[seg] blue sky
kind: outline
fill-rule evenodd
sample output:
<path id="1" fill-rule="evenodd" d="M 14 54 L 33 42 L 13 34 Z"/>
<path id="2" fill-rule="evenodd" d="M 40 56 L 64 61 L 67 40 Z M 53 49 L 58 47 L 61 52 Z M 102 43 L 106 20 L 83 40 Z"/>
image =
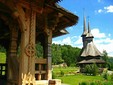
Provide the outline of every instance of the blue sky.
<path id="1" fill-rule="evenodd" d="M 87 24 L 88 22 L 88 16 L 89 18 L 90 24 L 90 28 L 92 33 L 94 37 L 94 43 L 98 49 L 102 52 L 104 51 L 102 50 L 106 50 L 109 56 L 113 56 L 113 0 L 64 0 L 58 4 L 60 5 L 60 6 L 71 12 L 79 17 L 79 19 L 77 25 L 74 25 L 68 28 L 65 29 L 71 34 L 64 35 L 60 37 L 54 38 L 53 39 L 53 43 L 60 44 L 66 44 L 74 46 L 72 47 L 77 47 L 82 48 L 82 40 L 81 35 L 83 31 L 83 9 L 85 9 L 85 15 L 87 18 Z"/>

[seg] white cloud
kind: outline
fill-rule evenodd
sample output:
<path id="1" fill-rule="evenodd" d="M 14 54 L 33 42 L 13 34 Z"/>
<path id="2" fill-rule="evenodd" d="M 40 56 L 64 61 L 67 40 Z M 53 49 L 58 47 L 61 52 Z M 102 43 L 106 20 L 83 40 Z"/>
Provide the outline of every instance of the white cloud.
<path id="1" fill-rule="evenodd" d="M 96 12 L 101 13 L 104 11 L 101 9 L 100 9 Z"/>
<path id="2" fill-rule="evenodd" d="M 113 5 L 109 5 L 111 6 L 104 7 L 104 8 L 106 12 L 110 12 L 113 13 Z"/>
<path id="3" fill-rule="evenodd" d="M 105 40 L 102 40 L 98 41 L 100 40 L 95 40 L 94 42 L 97 48 L 102 52 L 104 51 L 102 50 L 106 50 L 109 56 L 113 56 L 113 48 L 112 50 L 113 44 L 113 39 L 103 39 Z M 101 43 L 104 42 L 102 41 L 107 42 L 109 43 L 107 44 Z M 98 43 L 99 41 L 100 43 Z M 107 41 L 107 40 L 108 40 L 109 41 Z"/>
<path id="4" fill-rule="evenodd" d="M 75 42 L 73 43 L 77 45 L 82 44 L 82 37 L 79 36 Z"/>
<path id="5" fill-rule="evenodd" d="M 61 40 L 51 42 L 53 43 L 58 44 L 64 45 L 63 44 L 71 45 L 72 41 L 71 43 L 71 38 L 69 37 L 67 37 Z"/>
<path id="6" fill-rule="evenodd" d="M 109 34 L 101 33 L 99 29 L 97 28 L 96 28 L 91 31 L 94 37 L 94 41 L 93 39 L 94 43 L 101 53 L 102 52 L 104 51 L 102 50 L 106 50 L 108 54 L 108 55 L 113 57 L 113 39 L 110 38 L 111 34 Z M 82 48 L 83 46 L 82 40 L 81 36 L 73 36 L 71 37 L 67 37 L 63 39 L 57 41 L 53 40 L 53 43 L 59 44 L 63 44 L 61 45 L 65 44 L 70 45 L 74 47 L 77 47 Z"/>
<path id="7" fill-rule="evenodd" d="M 111 35 L 112 34 L 108 34 L 109 38 Z"/>
<path id="8" fill-rule="evenodd" d="M 95 38 L 105 38 L 106 37 L 105 33 L 100 33 L 99 29 L 97 28 L 95 28 L 91 30 L 91 32 Z"/>
<path id="9" fill-rule="evenodd" d="M 72 38 L 68 37 L 62 40 L 63 45 L 64 44 L 72 45 L 71 44 L 71 39 Z"/>
<path id="10" fill-rule="evenodd" d="M 95 13 L 113 13 L 113 5 L 110 5 L 103 8 L 104 9 L 95 10 Z"/>

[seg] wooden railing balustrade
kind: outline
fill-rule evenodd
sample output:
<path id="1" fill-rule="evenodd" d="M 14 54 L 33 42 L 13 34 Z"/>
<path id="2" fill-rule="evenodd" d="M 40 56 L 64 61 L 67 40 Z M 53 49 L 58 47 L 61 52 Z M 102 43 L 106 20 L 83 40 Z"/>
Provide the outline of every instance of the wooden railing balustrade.
<path id="1" fill-rule="evenodd" d="M 0 63 L 0 78 L 6 78 L 7 68 L 7 64 L 5 63 Z"/>
<path id="2" fill-rule="evenodd" d="M 41 58 L 36 58 L 35 61 L 35 76 L 36 80 L 46 80 L 47 68 L 47 59 Z M 2 77 L 6 77 L 7 69 L 7 64 L 5 63 L 0 63 L 0 79 Z"/>

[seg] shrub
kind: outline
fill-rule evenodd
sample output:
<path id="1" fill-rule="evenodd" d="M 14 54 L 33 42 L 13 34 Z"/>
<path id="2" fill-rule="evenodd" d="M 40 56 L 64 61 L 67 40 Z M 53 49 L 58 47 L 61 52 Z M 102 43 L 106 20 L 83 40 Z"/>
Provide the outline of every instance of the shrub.
<path id="1" fill-rule="evenodd" d="M 96 76 L 98 72 L 98 68 L 96 64 L 92 64 L 90 65 L 86 65 L 85 68 L 85 73 L 87 74 Z"/>
<path id="2" fill-rule="evenodd" d="M 98 68 L 96 64 L 94 64 L 96 63 L 92 64 L 92 73 L 95 77 L 96 76 L 98 72 Z"/>
<path id="3" fill-rule="evenodd" d="M 61 69 L 60 74 L 62 76 L 64 76 L 64 73 Z"/>
<path id="4" fill-rule="evenodd" d="M 103 74 L 103 78 L 106 80 L 108 80 L 108 74 L 106 70 Z"/>
<path id="5" fill-rule="evenodd" d="M 96 83 L 95 82 L 91 82 L 90 85 L 96 85 Z"/>
<path id="6" fill-rule="evenodd" d="M 111 81 L 113 81 L 113 73 L 109 76 L 111 76 Z"/>
<path id="7" fill-rule="evenodd" d="M 88 82 L 82 82 L 80 83 L 78 84 L 80 85 L 88 85 Z"/>
<path id="8" fill-rule="evenodd" d="M 52 73 L 52 79 L 55 79 L 56 77 L 56 75 L 53 71 Z"/>

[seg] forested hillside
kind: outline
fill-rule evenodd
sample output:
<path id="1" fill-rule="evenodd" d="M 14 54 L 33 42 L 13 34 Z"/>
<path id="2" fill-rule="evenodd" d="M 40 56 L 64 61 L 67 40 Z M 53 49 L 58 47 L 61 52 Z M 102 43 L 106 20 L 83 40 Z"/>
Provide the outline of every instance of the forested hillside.
<path id="1" fill-rule="evenodd" d="M 73 47 L 69 45 L 64 45 L 56 44 L 52 44 L 52 55 L 53 61 L 52 59 L 53 64 L 59 64 L 63 62 L 64 62 L 69 66 L 75 65 L 76 64 L 80 54 L 81 49 L 77 47 Z"/>
<path id="2" fill-rule="evenodd" d="M 66 63 L 68 67 L 69 66 L 76 66 L 77 62 L 80 57 L 80 53 L 81 49 L 77 47 L 73 47 L 70 45 L 64 45 L 56 44 L 52 44 L 52 64 L 54 65 L 62 63 Z M 106 67 L 111 70 L 113 70 L 113 57 L 108 56 L 107 52 L 105 51 L 103 51 L 103 56 L 102 57 L 104 61 L 105 59 L 106 63 Z M 39 57 L 43 57 L 43 48 L 39 42 L 37 45 L 36 43 L 36 56 Z M 6 53 L 6 51 L 1 45 L 0 47 L 0 53 L 5 53 Z M 0 56 L 0 58 L 1 56 L 0 61 L 4 59 L 3 58 L 2 54 Z M 19 52 L 18 53 L 19 55 Z"/>

